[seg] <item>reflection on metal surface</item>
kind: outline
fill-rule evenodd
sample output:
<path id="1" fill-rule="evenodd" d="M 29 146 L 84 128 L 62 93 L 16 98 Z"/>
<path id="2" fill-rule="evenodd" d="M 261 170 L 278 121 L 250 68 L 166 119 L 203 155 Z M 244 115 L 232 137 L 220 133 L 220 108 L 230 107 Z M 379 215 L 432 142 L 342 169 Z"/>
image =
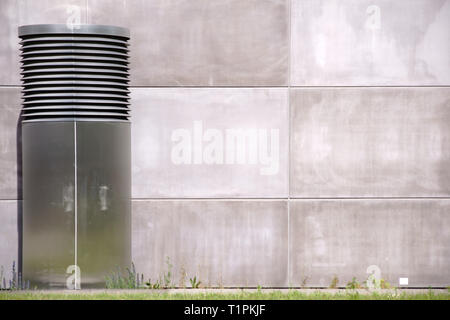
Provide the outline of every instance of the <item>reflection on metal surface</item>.
<path id="1" fill-rule="evenodd" d="M 74 207 L 74 188 L 73 184 L 69 184 L 63 188 L 63 201 L 64 211 L 67 212 L 73 211 Z"/>
<path id="2" fill-rule="evenodd" d="M 128 75 L 128 31 L 122 28 L 103 26 L 83 26 L 72 30 L 63 25 L 37 25 L 19 27 L 19 35 L 22 39 L 23 111 L 22 116 L 23 182 L 23 278 L 31 281 L 31 286 L 70 288 L 104 287 L 106 275 L 118 268 L 123 269 L 131 264 L 131 169 Z"/>
<path id="3" fill-rule="evenodd" d="M 99 188 L 99 192 L 100 210 L 102 211 L 106 211 L 108 208 L 108 202 L 107 195 L 108 187 L 106 186 L 100 186 Z"/>

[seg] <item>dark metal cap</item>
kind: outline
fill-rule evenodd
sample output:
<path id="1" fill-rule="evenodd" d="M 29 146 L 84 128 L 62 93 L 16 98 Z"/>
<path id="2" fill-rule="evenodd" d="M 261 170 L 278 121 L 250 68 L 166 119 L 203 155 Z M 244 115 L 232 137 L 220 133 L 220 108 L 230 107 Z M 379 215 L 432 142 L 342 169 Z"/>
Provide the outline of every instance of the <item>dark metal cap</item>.
<path id="1" fill-rule="evenodd" d="M 85 24 L 79 25 L 57 24 L 38 24 L 34 25 L 29 25 L 19 26 L 18 30 L 19 34 L 19 37 L 31 35 L 54 34 L 87 34 L 91 35 L 95 34 L 100 35 L 121 37 L 128 38 L 130 37 L 130 33 L 128 28 L 120 27 L 116 26 L 102 25 L 91 25 Z"/>
<path id="2" fill-rule="evenodd" d="M 22 93 L 23 103 L 22 122 L 59 121 L 96 121 L 129 122 L 129 51 L 128 47 L 129 35 L 129 29 L 115 26 L 93 25 L 80 25 L 74 26 L 59 24 L 46 24 L 44 25 L 28 25 L 19 27 L 21 59 Z"/>

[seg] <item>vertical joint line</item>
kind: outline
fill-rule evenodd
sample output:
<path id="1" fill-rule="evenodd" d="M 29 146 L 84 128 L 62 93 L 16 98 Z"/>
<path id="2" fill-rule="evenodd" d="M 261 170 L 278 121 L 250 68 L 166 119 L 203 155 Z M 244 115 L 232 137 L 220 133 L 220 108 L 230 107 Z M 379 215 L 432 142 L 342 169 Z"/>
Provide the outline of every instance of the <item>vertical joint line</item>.
<path id="1" fill-rule="evenodd" d="M 79 275 L 77 274 L 78 272 L 77 249 L 77 225 L 78 221 L 77 212 L 77 123 L 78 122 L 74 121 L 74 216 L 75 214 L 74 221 L 74 253 L 75 275 L 75 289 L 78 288 L 79 284 L 78 283 L 77 284 Z"/>
<path id="2" fill-rule="evenodd" d="M 89 0 L 86 0 L 86 5 L 85 18 L 86 24 L 89 24 Z"/>
<path id="3" fill-rule="evenodd" d="M 288 190 L 287 201 L 287 253 L 287 271 L 288 285 L 290 288 L 291 284 L 290 255 L 290 203 L 290 194 L 291 182 L 290 184 L 291 174 L 291 103 L 290 99 L 291 81 L 291 71 L 292 49 L 292 0 L 288 1 L 288 50 L 287 91 L 288 115 L 287 123 L 288 131 L 288 165 L 287 172 L 288 170 L 287 181 Z"/>

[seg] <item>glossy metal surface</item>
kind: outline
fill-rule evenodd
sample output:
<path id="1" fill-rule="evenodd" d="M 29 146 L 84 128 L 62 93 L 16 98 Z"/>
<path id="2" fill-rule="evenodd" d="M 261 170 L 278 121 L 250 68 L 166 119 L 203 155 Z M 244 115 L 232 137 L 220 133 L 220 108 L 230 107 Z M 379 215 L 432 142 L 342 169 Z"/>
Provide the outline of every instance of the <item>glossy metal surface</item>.
<path id="1" fill-rule="evenodd" d="M 92 122 L 77 122 L 77 182 L 78 198 L 77 231 L 77 263 L 81 270 L 81 280 L 83 288 L 96 287 L 105 287 L 104 278 L 109 274 L 119 268 L 123 271 L 130 266 L 131 258 L 131 186 L 130 123 Z"/>
<path id="2" fill-rule="evenodd" d="M 30 36 L 38 34 L 48 34 L 46 35 L 55 34 L 86 34 L 90 36 L 104 35 L 108 36 L 129 37 L 129 30 L 126 28 L 116 26 L 98 25 L 79 25 L 72 28 L 65 24 L 38 24 L 36 25 L 28 25 L 19 27 L 19 36 Z"/>
<path id="3" fill-rule="evenodd" d="M 22 130 L 23 174 L 23 278 L 30 281 L 31 288 L 35 286 L 46 288 L 64 288 L 66 283 L 66 271 L 67 267 L 74 264 L 75 258 L 75 199 L 74 162 L 74 124 L 70 122 L 55 122 L 43 123 L 23 123 Z"/>
<path id="4" fill-rule="evenodd" d="M 105 277 L 118 268 L 123 270 L 131 264 L 131 180 L 130 123 L 88 121 L 68 122 L 53 122 L 23 123 L 23 178 L 24 182 L 23 233 L 23 276 L 34 286 L 45 288 L 65 288 L 68 275 L 66 271 L 70 265 L 79 265 L 81 272 L 81 288 L 105 287 Z"/>

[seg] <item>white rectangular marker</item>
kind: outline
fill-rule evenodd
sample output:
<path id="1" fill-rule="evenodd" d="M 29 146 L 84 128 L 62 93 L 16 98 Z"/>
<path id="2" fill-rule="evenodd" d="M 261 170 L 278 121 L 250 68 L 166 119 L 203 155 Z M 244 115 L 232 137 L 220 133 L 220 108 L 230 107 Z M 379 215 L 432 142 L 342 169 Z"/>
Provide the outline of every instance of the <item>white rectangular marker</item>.
<path id="1" fill-rule="evenodd" d="M 408 278 L 399 278 L 399 285 L 408 285 Z"/>

